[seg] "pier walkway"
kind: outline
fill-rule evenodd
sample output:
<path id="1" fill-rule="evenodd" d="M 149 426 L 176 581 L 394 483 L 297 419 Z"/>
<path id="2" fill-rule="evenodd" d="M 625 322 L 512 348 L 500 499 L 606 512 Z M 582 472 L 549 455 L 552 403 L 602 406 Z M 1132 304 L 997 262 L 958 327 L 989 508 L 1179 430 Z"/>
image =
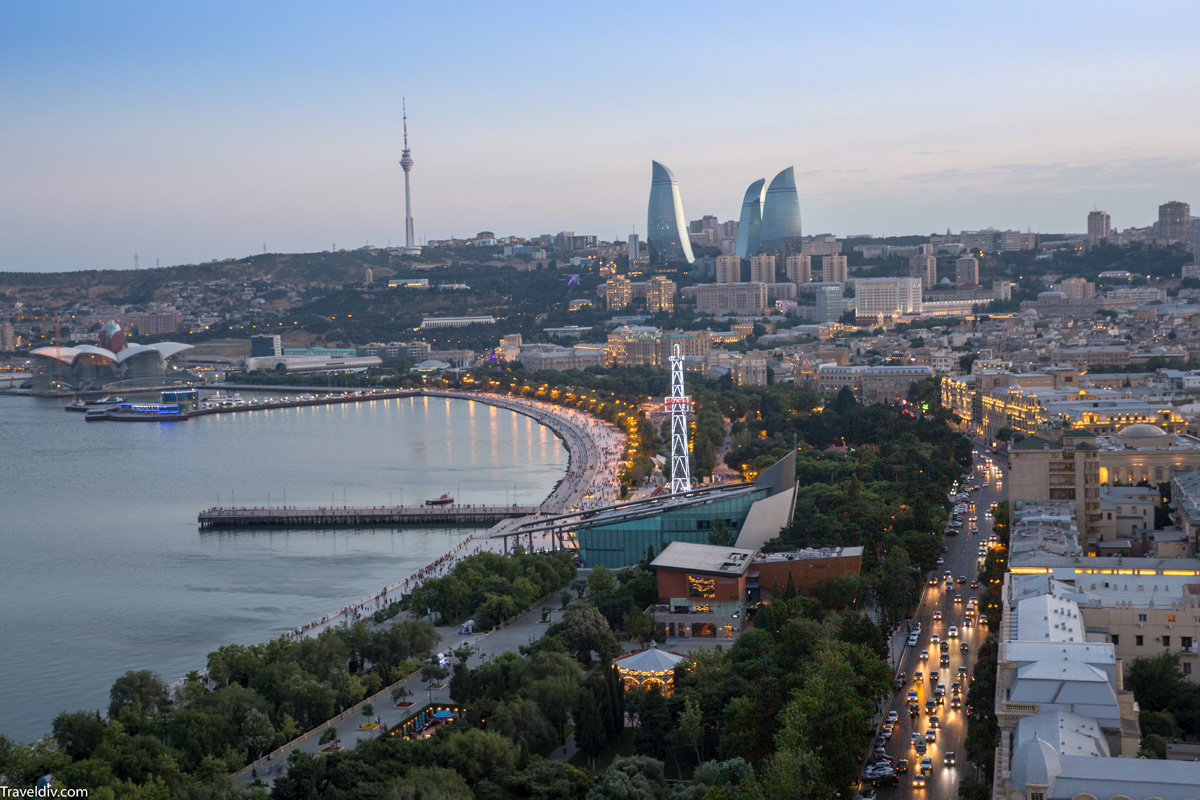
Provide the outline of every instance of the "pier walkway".
<path id="1" fill-rule="evenodd" d="M 264 527 L 366 527 L 394 525 L 431 524 L 494 524 L 504 519 L 521 518 L 540 513 L 552 513 L 547 507 L 518 505 L 506 506 L 443 505 L 414 507 L 410 506 L 359 508 L 342 507 L 316 508 L 262 507 L 213 508 L 200 512 L 198 519 L 201 528 Z"/>

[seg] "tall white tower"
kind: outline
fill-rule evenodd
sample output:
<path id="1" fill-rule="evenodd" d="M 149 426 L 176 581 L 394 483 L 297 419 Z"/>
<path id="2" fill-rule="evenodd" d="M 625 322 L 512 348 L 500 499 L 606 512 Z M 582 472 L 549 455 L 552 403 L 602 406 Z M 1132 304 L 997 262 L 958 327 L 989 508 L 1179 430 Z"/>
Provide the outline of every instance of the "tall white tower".
<path id="1" fill-rule="evenodd" d="M 688 414 L 691 410 L 690 397 L 684 394 L 683 359 L 679 345 L 675 344 L 670 358 L 671 368 L 671 395 L 665 399 L 665 406 L 670 415 L 671 423 L 671 494 L 687 492 L 691 491 L 689 450 L 688 446 Z"/>
<path id="2" fill-rule="evenodd" d="M 401 252 L 406 255 L 419 255 L 422 249 L 414 243 L 414 229 L 411 208 L 411 195 L 409 174 L 414 164 L 407 141 L 406 104 L 402 98 L 404 141 L 404 146 L 400 163 L 404 172 L 405 188 L 405 246 Z"/>

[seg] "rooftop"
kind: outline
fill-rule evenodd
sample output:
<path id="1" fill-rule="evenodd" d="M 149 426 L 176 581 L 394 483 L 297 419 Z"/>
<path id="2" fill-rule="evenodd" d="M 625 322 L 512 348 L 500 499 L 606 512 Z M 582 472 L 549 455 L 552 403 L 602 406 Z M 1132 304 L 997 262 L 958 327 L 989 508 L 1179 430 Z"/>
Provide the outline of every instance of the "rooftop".
<path id="1" fill-rule="evenodd" d="M 696 572 L 739 576 L 743 575 L 751 564 L 755 551 L 737 548 L 675 541 L 670 543 L 649 565 L 653 568 L 678 569 Z"/>

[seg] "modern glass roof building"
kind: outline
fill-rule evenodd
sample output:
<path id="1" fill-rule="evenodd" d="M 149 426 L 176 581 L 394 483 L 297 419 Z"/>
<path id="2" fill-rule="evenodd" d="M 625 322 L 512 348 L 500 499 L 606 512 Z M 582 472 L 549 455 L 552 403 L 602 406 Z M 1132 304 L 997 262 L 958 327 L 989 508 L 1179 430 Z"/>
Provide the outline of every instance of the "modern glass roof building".
<path id="1" fill-rule="evenodd" d="M 758 244 L 760 251 L 767 253 L 785 253 L 800 252 L 801 218 L 793 167 L 789 167 L 776 175 L 766 191 Z"/>
<path id="2" fill-rule="evenodd" d="M 758 248 L 763 210 L 766 194 L 764 190 L 765 179 L 759 179 L 750 185 L 745 194 L 739 221 L 736 254 L 743 259 L 747 259 L 759 252 Z"/>
<path id="3" fill-rule="evenodd" d="M 647 237 L 652 264 L 693 263 L 694 259 L 687 233 L 687 225 L 676 179 L 671 170 L 656 161 L 652 161 L 652 183 L 648 208 Z"/>

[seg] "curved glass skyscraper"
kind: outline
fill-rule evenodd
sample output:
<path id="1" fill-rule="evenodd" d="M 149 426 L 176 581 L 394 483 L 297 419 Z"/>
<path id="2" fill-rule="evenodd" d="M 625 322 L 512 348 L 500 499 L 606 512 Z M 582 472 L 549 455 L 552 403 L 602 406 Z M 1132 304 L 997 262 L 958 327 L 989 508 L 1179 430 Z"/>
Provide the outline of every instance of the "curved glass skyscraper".
<path id="1" fill-rule="evenodd" d="M 647 237 L 652 264 L 686 263 L 690 265 L 694 260 L 687 232 L 687 225 L 675 176 L 669 169 L 656 161 L 652 161 L 652 183 L 648 208 Z"/>
<path id="2" fill-rule="evenodd" d="M 765 197 L 764 187 L 766 179 L 759 179 L 750 185 L 745 194 L 739 221 L 736 254 L 743 259 L 747 259 L 759 252 L 760 231 Z"/>
<path id="3" fill-rule="evenodd" d="M 799 252 L 801 232 L 801 218 L 793 167 L 789 167 L 776 175 L 766 191 L 758 242 L 759 250 L 766 253 L 782 253 Z"/>

